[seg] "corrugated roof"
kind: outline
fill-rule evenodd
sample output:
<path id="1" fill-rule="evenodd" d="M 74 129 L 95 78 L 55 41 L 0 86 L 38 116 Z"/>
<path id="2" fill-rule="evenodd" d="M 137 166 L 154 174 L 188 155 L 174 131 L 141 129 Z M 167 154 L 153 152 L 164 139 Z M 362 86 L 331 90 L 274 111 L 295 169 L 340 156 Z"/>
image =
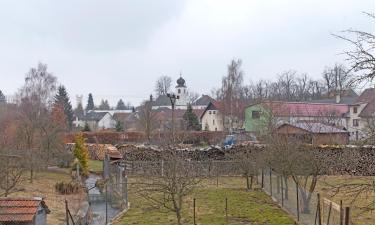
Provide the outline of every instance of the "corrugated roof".
<path id="1" fill-rule="evenodd" d="M 337 127 L 325 124 L 318 122 L 313 122 L 306 121 L 302 122 L 290 123 L 285 123 L 280 126 L 279 127 L 279 128 L 286 125 L 293 126 L 307 131 L 311 133 L 348 133 L 348 131 L 341 129 L 337 128 Z"/>
<path id="2" fill-rule="evenodd" d="M 0 220 L 1 222 L 10 221 L 32 221 L 38 209 L 39 205 L 41 205 L 48 210 L 48 209 L 44 202 L 39 198 L 0 198 Z"/>

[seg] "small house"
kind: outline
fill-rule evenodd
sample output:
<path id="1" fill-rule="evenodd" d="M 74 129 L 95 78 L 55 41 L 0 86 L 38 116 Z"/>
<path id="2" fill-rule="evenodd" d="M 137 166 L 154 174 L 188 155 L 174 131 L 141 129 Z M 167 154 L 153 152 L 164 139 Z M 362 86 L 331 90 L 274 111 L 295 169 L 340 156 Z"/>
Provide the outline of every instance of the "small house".
<path id="1" fill-rule="evenodd" d="M 0 198 L 0 224 L 5 225 L 15 225 L 13 224 L 22 225 L 47 225 L 47 215 L 50 211 L 45 203 L 42 199 L 37 197 L 33 198 L 17 198 Z"/>
<path id="2" fill-rule="evenodd" d="M 349 132 L 346 130 L 338 128 L 334 126 L 329 125 L 318 122 L 306 121 L 297 122 L 292 124 L 288 123 L 284 123 L 277 128 L 277 134 L 298 139 L 308 144 L 321 145 L 336 144 L 341 145 L 348 144 L 349 140 Z"/>

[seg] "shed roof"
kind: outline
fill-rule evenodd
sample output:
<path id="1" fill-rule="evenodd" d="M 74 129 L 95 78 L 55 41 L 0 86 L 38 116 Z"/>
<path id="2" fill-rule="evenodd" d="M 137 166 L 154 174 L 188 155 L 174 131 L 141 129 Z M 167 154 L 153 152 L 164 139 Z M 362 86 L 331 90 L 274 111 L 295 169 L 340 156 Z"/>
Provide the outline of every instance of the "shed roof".
<path id="1" fill-rule="evenodd" d="M 348 131 L 341 129 L 337 128 L 337 127 L 325 124 L 319 122 L 315 122 L 303 121 L 304 122 L 289 123 L 285 123 L 280 126 L 279 127 L 279 128 L 285 126 L 291 126 L 302 129 L 311 133 L 329 134 L 330 133 L 348 133 Z"/>
<path id="2" fill-rule="evenodd" d="M 25 222 L 32 221 L 40 205 L 47 210 L 47 213 L 49 213 L 48 207 L 46 205 L 44 201 L 40 198 L 0 198 L 0 222 L 13 221 L 21 221 Z"/>

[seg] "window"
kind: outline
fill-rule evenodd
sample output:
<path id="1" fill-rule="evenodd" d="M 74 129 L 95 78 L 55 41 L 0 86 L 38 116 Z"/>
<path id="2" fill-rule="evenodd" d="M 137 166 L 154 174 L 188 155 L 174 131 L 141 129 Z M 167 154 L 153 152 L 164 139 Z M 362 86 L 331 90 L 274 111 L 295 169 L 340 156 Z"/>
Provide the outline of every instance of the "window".
<path id="1" fill-rule="evenodd" d="M 212 114 L 211 110 L 210 112 L 209 110 L 209 114 Z"/>
<path id="2" fill-rule="evenodd" d="M 260 111 L 252 111 L 252 119 L 259 119 L 260 117 Z"/>
<path id="3" fill-rule="evenodd" d="M 353 119 L 353 126 L 357 127 L 358 125 L 359 127 L 359 120 L 357 119 Z"/>
<path id="4" fill-rule="evenodd" d="M 181 93 L 181 89 L 178 89 L 178 94 L 180 94 Z"/>
<path id="5" fill-rule="evenodd" d="M 215 125 L 215 120 L 213 120 L 213 125 Z"/>
<path id="6" fill-rule="evenodd" d="M 216 114 L 216 111 L 213 111 L 213 114 Z"/>
<path id="7" fill-rule="evenodd" d="M 353 113 L 357 113 L 357 107 L 354 107 L 353 109 Z"/>

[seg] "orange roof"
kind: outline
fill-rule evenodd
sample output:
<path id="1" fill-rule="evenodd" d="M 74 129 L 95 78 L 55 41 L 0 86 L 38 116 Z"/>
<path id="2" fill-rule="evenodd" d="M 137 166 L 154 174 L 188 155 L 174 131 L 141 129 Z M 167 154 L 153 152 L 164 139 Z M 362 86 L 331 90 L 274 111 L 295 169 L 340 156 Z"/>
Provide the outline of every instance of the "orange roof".
<path id="1" fill-rule="evenodd" d="M 40 204 L 49 211 L 43 200 L 40 198 L 0 198 L 0 222 L 9 221 L 31 221 L 33 220 L 36 213 Z"/>

